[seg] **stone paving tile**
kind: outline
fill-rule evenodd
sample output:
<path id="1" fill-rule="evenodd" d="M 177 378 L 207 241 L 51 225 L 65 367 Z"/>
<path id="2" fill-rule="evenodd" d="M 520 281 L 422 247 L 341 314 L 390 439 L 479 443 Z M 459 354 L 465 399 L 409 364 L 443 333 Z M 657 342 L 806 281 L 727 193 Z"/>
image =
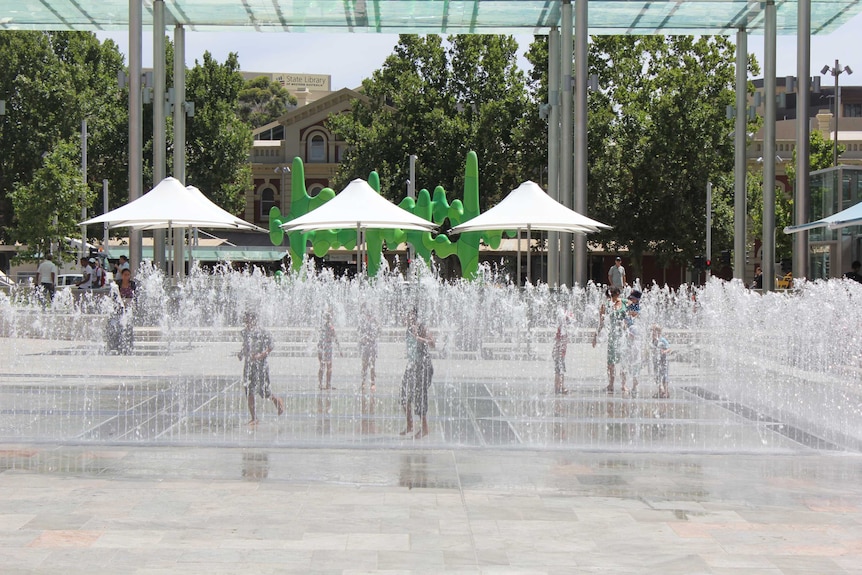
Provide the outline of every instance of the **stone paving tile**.
<path id="1" fill-rule="evenodd" d="M 113 463 L 113 476 L 93 475 L 75 460 L 92 461 L 97 451 L 67 447 L 42 451 L 33 447 L 26 463 L 0 473 L 0 559 L 3 573 L 66 573 L 112 571 L 127 573 L 527 573 L 806 574 L 859 573 L 862 562 L 862 491 L 860 458 L 573 454 L 523 451 L 469 456 L 463 452 L 432 454 L 425 484 L 437 485 L 435 474 L 448 478 L 464 470 L 458 459 L 469 461 L 470 481 L 457 490 L 403 486 L 403 462 L 416 463 L 416 454 L 396 451 L 367 452 L 270 450 L 268 476 L 251 478 L 243 470 L 243 450 L 182 448 L 97 450 L 98 456 Z M 607 476 L 610 469 L 624 478 L 609 489 L 606 483 L 583 484 L 582 475 Z M 175 467 L 183 460 L 194 475 L 184 478 Z M 575 465 L 579 471 L 563 479 L 558 470 Z M 377 469 L 371 480 L 364 469 Z M 342 467 L 332 474 L 333 461 Z"/>

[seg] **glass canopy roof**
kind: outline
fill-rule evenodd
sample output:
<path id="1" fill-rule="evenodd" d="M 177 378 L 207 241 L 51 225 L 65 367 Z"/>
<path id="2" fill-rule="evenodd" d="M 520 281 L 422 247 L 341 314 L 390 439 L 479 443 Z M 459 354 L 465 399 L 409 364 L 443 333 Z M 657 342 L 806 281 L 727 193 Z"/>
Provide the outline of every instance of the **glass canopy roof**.
<path id="1" fill-rule="evenodd" d="M 245 29 L 262 32 L 405 33 L 546 33 L 550 27 L 560 24 L 561 0 L 165 0 L 167 25 L 180 23 L 195 31 L 220 31 Z M 741 0 L 589 0 L 589 30 L 591 34 L 731 34 L 741 27 L 755 33 L 762 32 L 765 2 Z M 0 29 L 116 31 L 128 29 L 128 0 L 0 0 Z M 811 35 L 831 33 L 862 10 L 862 0 L 811 0 Z M 778 34 L 796 35 L 797 1 L 776 0 Z M 144 27 L 151 27 L 153 0 L 143 0 Z"/>

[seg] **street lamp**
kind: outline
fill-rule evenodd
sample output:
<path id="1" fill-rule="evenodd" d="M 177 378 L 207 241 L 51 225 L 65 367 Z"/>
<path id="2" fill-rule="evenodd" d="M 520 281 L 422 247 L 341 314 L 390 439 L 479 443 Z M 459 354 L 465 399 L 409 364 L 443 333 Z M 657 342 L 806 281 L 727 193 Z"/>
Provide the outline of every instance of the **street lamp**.
<path id="1" fill-rule="evenodd" d="M 283 165 L 281 166 L 277 166 L 274 170 L 275 173 L 280 174 L 281 178 L 280 187 L 280 209 L 283 215 L 287 212 L 286 207 L 285 180 L 285 176 L 291 172 L 289 165 Z"/>
<path id="2" fill-rule="evenodd" d="M 833 99 L 834 107 L 835 132 L 833 140 L 833 166 L 838 166 L 838 123 L 840 99 L 839 96 L 839 78 L 840 74 L 845 73 L 850 76 L 853 73 L 851 68 L 847 66 L 842 67 L 837 59 L 836 59 L 833 67 L 826 65 L 820 70 L 822 75 L 830 74 L 834 76 L 834 80 L 835 91 Z"/>

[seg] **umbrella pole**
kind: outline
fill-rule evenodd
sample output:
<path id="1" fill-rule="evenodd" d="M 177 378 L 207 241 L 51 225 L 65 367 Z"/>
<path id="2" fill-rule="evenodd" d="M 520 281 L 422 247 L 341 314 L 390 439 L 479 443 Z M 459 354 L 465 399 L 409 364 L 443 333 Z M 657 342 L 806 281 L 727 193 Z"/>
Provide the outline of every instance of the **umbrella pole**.
<path id="1" fill-rule="evenodd" d="M 516 248 L 517 252 L 516 275 L 517 273 L 516 285 L 521 286 L 521 228 L 517 229 L 517 233 Z"/>
<path id="2" fill-rule="evenodd" d="M 357 277 L 361 277 L 361 224 L 357 222 L 357 239 L 356 243 L 357 259 L 357 267 L 356 269 Z"/>
<path id="3" fill-rule="evenodd" d="M 531 283 L 531 227 L 529 224 L 527 227 L 527 281 Z"/>

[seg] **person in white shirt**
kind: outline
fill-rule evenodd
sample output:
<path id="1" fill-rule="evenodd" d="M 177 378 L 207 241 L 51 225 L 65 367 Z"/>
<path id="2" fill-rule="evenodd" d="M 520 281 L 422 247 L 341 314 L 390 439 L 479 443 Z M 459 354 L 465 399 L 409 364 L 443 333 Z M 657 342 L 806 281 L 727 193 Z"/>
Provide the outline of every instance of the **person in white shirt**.
<path id="1" fill-rule="evenodd" d="M 53 260 L 52 254 L 48 254 L 43 262 L 38 266 L 36 274 L 36 282 L 37 286 L 42 288 L 48 295 L 52 299 L 53 299 L 59 270 Z"/>
<path id="2" fill-rule="evenodd" d="M 82 270 L 83 279 L 75 284 L 80 289 L 88 289 L 92 287 L 93 273 L 93 268 L 90 264 L 96 261 L 92 258 L 88 259 L 84 257 L 80 258 L 80 263 Z"/>
<path id="3" fill-rule="evenodd" d="M 120 275 L 124 269 L 130 269 L 130 265 L 128 259 L 124 254 L 119 257 L 119 264 L 117 270 Z"/>

